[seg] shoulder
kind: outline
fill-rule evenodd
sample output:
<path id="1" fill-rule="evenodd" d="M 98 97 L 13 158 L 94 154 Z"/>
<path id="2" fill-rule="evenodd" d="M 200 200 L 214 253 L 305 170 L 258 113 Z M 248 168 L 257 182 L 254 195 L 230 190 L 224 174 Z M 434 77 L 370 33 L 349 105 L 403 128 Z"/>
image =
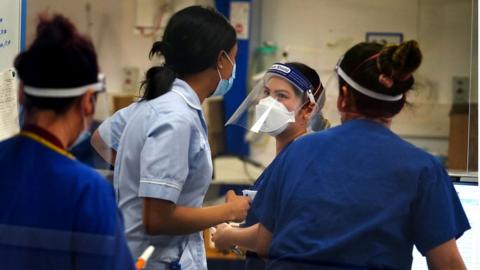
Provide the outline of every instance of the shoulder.
<path id="1" fill-rule="evenodd" d="M 195 114 L 192 114 L 189 105 L 185 102 L 183 98 L 174 92 L 171 91 L 155 99 L 147 101 L 140 101 L 138 105 L 140 113 L 135 113 L 135 118 L 146 119 L 160 123 L 165 123 L 173 121 L 186 122 L 193 122 L 194 120 Z"/>
<path id="2" fill-rule="evenodd" d="M 7 149 L 12 145 L 17 143 L 20 137 L 18 136 L 14 136 L 14 137 L 1 141 L 0 142 L 0 149 Z M 1 150 L 0 153 L 5 152 L 5 150 Z"/>
<path id="3" fill-rule="evenodd" d="M 157 113 L 161 113 L 162 114 L 180 110 L 185 112 L 189 111 L 189 107 L 181 95 L 171 90 L 170 91 L 161 96 L 149 101 L 142 101 L 139 103 L 145 103 L 153 111 Z"/>

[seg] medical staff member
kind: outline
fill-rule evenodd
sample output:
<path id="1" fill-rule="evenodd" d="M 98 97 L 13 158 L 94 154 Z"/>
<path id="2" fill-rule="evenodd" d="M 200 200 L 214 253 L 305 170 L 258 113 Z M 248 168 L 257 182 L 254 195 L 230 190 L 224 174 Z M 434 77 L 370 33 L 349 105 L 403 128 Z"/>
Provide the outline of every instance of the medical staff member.
<path id="1" fill-rule="evenodd" d="M 202 207 L 204 197 L 212 178 L 212 163 L 206 124 L 200 103 L 210 96 L 223 96 L 231 88 L 235 75 L 235 61 L 237 50 L 235 31 L 228 21 L 214 9 L 197 6 L 192 6 L 175 13 L 167 24 L 162 41 L 153 43 L 150 56 L 161 55 L 166 60 L 163 65 L 153 67 L 147 71 L 142 100 L 118 112 L 101 125 L 98 132 L 94 137 L 93 145 L 98 149 L 116 149 L 114 183 L 117 199 L 125 218 L 127 236 L 133 255 L 138 257 L 148 245 L 154 245 L 156 249 L 149 261 L 148 269 L 207 269 L 202 230 L 223 222 L 244 220 L 249 206 L 249 199 L 229 193 L 226 204 L 209 207 Z"/>
<path id="2" fill-rule="evenodd" d="M 392 118 L 400 112 L 406 103 L 406 97 L 415 82 L 412 73 L 420 66 L 422 54 L 416 41 L 408 41 L 397 45 L 387 46 L 371 43 L 360 43 L 349 49 L 337 65 L 339 95 L 337 105 L 341 115 L 342 125 L 326 131 L 305 136 L 296 141 L 277 157 L 264 177 L 264 182 L 253 202 L 252 210 L 257 216 L 261 224 L 257 233 L 257 250 L 268 257 L 267 269 L 410 269 L 412 264 L 412 250 L 414 245 L 426 258 L 430 269 L 466 269 L 457 248 L 456 241 L 470 226 L 450 179 L 445 170 L 433 156 L 405 141 L 390 130 Z"/>
<path id="3" fill-rule="evenodd" d="M 241 125 L 246 122 L 240 120 L 249 113 L 244 108 L 250 108 L 251 113 L 255 116 L 251 126 L 246 129 L 251 130 L 271 105 L 272 107 L 259 130 L 260 133 L 269 134 L 275 138 L 277 155 L 286 149 L 291 142 L 306 134 L 312 118 L 312 113 L 316 102 L 320 103 L 313 117 L 319 119 L 316 123 L 323 122 L 321 126 L 325 127 L 329 123 L 322 116 L 321 111 L 325 98 L 325 93 L 318 74 L 315 70 L 302 63 L 291 62 L 283 64 L 279 63 L 275 64 L 268 69 L 264 78 L 256 86 L 227 123 Z M 245 269 L 265 269 L 265 262 L 254 252 L 256 239 L 252 233 L 258 230 L 258 218 L 250 211 L 242 228 L 231 226 L 226 223 L 216 226 L 216 232 L 211 236 L 217 249 L 228 250 L 233 246 L 237 245 L 249 250 L 246 255 Z M 257 191 L 264 181 L 263 177 L 270 167 L 267 167 L 264 173 L 260 176 L 252 187 L 251 191 Z"/>
<path id="4" fill-rule="evenodd" d="M 42 16 L 38 25 L 35 39 L 29 48 L 16 57 L 14 65 L 20 78 L 20 96 L 26 112 L 25 125 L 18 135 L 0 143 L 0 269 L 134 269 L 133 261 L 127 246 L 121 216 L 116 204 L 113 189 L 104 178 L 88 167 L 77 161 L 67 150 L 76 140 L 93 117 L 97 94 L 103 87 L 98 78 L 97 57 L 92 43 L 85 37 L 79 34 L 73 24 L 60 14 L 52 17 Z"/>

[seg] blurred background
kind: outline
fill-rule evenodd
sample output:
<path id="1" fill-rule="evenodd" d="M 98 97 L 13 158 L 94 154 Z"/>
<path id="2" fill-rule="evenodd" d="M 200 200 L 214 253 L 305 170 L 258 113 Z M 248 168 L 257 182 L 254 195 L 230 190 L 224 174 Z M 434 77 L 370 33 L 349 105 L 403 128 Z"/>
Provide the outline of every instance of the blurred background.
<path id="1" fill-rule="evenodd" d="M 295 61 L 304 63 L 318 70 L 324 85 L 328 84 L 336 63 L 343 53 L 358 42 L 373 41 L 384 43 L 397 43 L 412 39 L 418 40 L 424 55 L 423 64 L 417 72 L 415 90 L 408 95 L 409 104 L 393 121 L 393 130 L 402 137 L 437 157 L 452 175 L 478 175 L 478 1 L 472 0 L 268 0 L 24 0 L 0 2 L 0 62 L 2 83 L 9 82 L 3 69 L 10 65 L 15 53 L 8 53 L 11 47 L 24 48 L 32 41 L 39 13 L 62 13 L 71 19 L 81 31 L 92 39 L 98 54 L 101 70 L 106 75 L 108 103 L 97 103 L 96 120 L 91 130 L 109 115 L 137 100 L 141 82 L 148 67 L 161 63 L 161 59 L 148 60 L 148 53 L 154 40 L 161 40 L 165 25 L 174 12 L 191 5 L 214 6 L 229 19 L 237 31 L 238 38 L 237 75 L 233 88 L 225 97 L 208 99 L 203 105 L 209 128 L 209 137 L 214 163 L 214 180 L 204 204 L 213 204 L 223 199 L 218 196 L 231 187 L 240 190 L 251 185 L 276 154 L 273 137 L 246 133 L 244 129 L 234 126 L 224 127 L 224 123 L 231 116 L 266 69 L 275 62 Z M 72 150 L 78 159 L 98 169 L 111 179 L 112 169 L 95 154 L 87 139 Z M 15 94 L 9 96 L 0 93 L 0 140 L 12 135 L 5 130 L 11 116 L 5 103 L 14 104 L 8 109 L 16 112 Z M 209 268 L 227 269 L 224 260 L 229 260 L 231 268 L 239 258 L 234 254 L 224 255 L 209 249 Z M 337 91 L 328 92 L 324 115 L 334 126 L 339 124 L 336 102 Z M 10 9 L 20 14 L 23 22 L 17 34 L 6 31 L 4 18 Z"/>
<path id="2" fill-rule="evenodd" d="M 308 0 L 298 1 L 278 0 L 226 1 L 200 0 L 82 0 L 73 1 L 51 0 L 29 0 L 27 4 L 27 45 L 32 38 L 38 14 L 42 12 L 63 13 L 72 19 L 82 32 L 90 36 L 96 46 L 102 71 L 107 77 L 109 105 L 99 104 L 96 117 L 100 121 L 120 108 L 127 105 L 138 96 L 140 83 L 146 70 L 160 60 L 149 61 L 147 54 L 154 40 L 160 40 L 165 26 L 172 13 L 190 5 L 206 5 L 216 7 L 230 19 L 237 30 L 240 50 L 237 59 L 239 66 L 234 88 L 224 99 L 209 99 L 204 106 L 208 117 L 212 151 L 215 157 L 225 157 L 216 168 L 216 178 L 229 178 L 231 170 L 221 171 L 223 167 L 235 166 L 235 161 L 224 156 L 241 156 L 244 161 L 253 160 L 256 165 L 267 165 L 274 156 L 274 140 L 267 136 L 248 136 L 241 128 L 229 127 L 225 129 L 223 125 L 249 91 L 255 74 L 259 74 L 271 64 L 278 61 L 294 61 L 303 62 L 313 67 L 320 73 L 322 82 L 326 84 L 339 57 L 351 46 L 362 41 L 372 41 L 394 43 L 410 39 L 418 40 L 424 53 L 424 62 L 416 75 L 417 81 L 415 89 L 408 98 L 411 104 L 393 121 L 393 129 L 405 139 L 435 155 L 449 170 L 477 171 L 478 66 L 477 55 L 478 34 L 476 0 L 337 0 Z M 334 126 L 340 122 L 335 103 L 337 93 L 329 92 L 325 113 Z M 252 177 L 260 171 L 253 166 Z M 252 178 L 243 173 L 242 177 Z"/>

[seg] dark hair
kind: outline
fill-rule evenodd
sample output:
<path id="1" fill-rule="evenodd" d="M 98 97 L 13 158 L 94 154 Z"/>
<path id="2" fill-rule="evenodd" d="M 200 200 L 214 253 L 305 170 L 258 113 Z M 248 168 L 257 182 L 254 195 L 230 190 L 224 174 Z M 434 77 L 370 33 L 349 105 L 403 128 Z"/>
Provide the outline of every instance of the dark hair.
<path id="1" fill-rule="evenodd" d="M 315 99 L 318 99 L 323 90 L 323 86 L 321 83 L 320 78 L 318 74 L 315 70 L 308 66 L 302 63 L 296 62 L 287 62 L 289 63 L 285 63 L 285 65 L 295 69 L 305 76 L 312 85 L 313 89 L 312 88 L 312 92 L 314 95 Z M 318 87 L 319 91 L 315 92 Z M 304 95 L 304 98 L 306 98 L 306 95 Z"/>
<path id="2" fill-rule="evenodd" d="M 98 66 L 96 53 L 93 45 L 89 39 L 79 34 L 74 25 L 65 17 L 61 15 L 55 15 L 51 17 L 41 14 L 36 31 L 36 36 L 30 47 L 25 51 L 19 54 L 14 61 L 14 65 L 23 84 L 27 86 L 42 88 L 72 88 L 94 83 L 98 81 Z M 51 110 L 58 114 L 62 114 L 70 108 L 79 97 L 65 98 L 55 98 L 37 97 L 25 94 L 25 100 L 24 104 L 27 109 L 34 108 Z"/>
<path id="3" fill-rule="evenodd" d="M 412 40 L 396 45 L 385 46 L 375 43 L 359 43 L 346 52 L 340 66 L 345 73 L 352 79 L 360 85 L 374 92 L 386 95 L 393 96 L 404 94 L 401 100 L 395 101 L 383 101 L 369 97 L 353 89 L 339 76 L 340 87 L 346 85 L 351 90 L 348 99 L 351 101 L 357 112 L 363 114 L 368 117 L 391 117 L 399 113 L 406 103 L 406 93 L 412 89 L 415 80 L 411 74 L 420 66 L 422 59 L 422 54 L 416 41 Z M 389 84 L 380 80 L 381 76 L 389 80 Z"/>
<path id="4" fill-rule="evenodd" d="M 236 32 L 225 17 L 213 8 L 197 6 L 190 6 L 174 14 L 169 21 L 164 32 L 163 40 L 154 43 L 149 54 L 150 58 L 156 55 L 163 55 L 165 59 L 165 63 L 161 66 L 156 66 L 149 69 L 146 74 L 146 77 L 142 84 L 144 91 L 142 99 L 146 100 L 150 100 L 162 95 L 169 91 L 175 78 L 197 73 L 210 68 L 215 68 L 218 55 L 222 50 L 228 52 L 233 48 L 236 43 Z"/>

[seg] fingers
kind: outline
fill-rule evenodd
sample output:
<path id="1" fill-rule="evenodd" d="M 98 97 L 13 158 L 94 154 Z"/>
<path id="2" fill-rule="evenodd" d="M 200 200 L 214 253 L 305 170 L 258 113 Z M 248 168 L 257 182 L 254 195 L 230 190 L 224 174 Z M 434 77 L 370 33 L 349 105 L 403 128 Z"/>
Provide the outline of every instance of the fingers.
<path id="1" fill-rule="evenodd" d="M 216 229 L 214 227 L 210 227 L 212 228 L 209 228 L 209 233 L 210 235 L 208 243 L 210 248 L 215 248 L 215 242 L 214 244 L 215 238 Z"/>
<path id="2" fill-rule="evenodd" d="M 230 202 L 237 197 L 236 193 L 232 190 L 229 190 L 226 194 L 226 201 L 227 203 Z"/>
<path id="3" fill-rule="evenodd" d="M 214 229 L 216 230 L 214 231 L 218 230 L 220 230 L 224 229 L 230 225 L 226 223 L 222 223 L 217 225 L 216 225 Z"/>

